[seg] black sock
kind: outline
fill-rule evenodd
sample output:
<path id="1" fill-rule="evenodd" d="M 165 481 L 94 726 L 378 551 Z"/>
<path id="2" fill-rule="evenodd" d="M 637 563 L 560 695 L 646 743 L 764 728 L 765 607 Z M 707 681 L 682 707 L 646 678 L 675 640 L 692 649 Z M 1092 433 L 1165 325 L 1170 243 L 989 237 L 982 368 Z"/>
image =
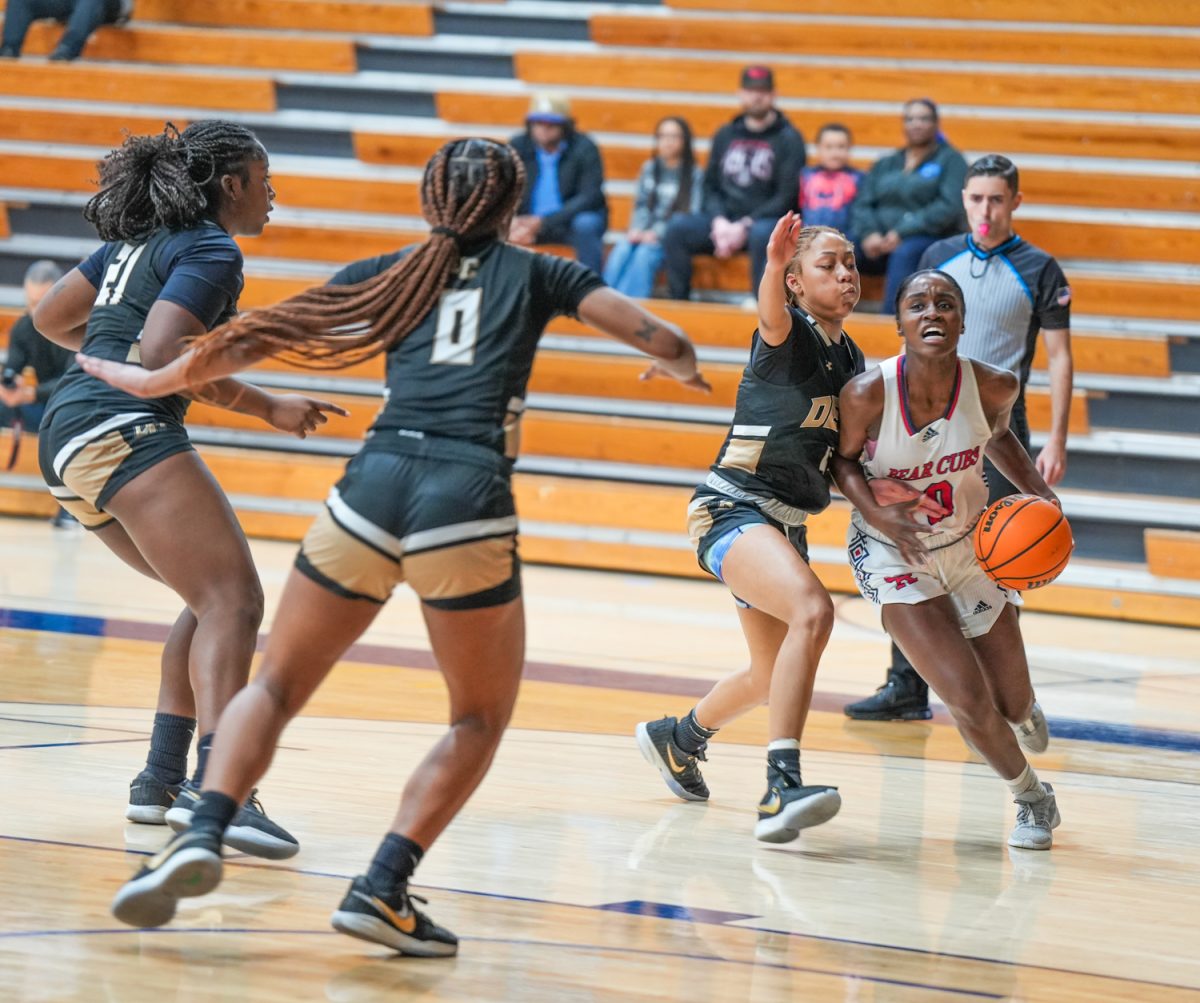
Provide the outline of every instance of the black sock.
<path id="1" fill-rule="evenodd" d="M 195 719 L 161 712 L 156 712 L 154 719 L 150 748 L 146 762 L 146 768 L 156 779 L 165 784 L 173 785 L 181 783 L 187 776 L 187 759 L 196 723 Z"/>
<path id="2" fill-rule="evenodd" d="M 798 785 L 801 785 L 800 756 L 800 749 L 777 749 L 768 751 L 767 758 L 768 765 L 767 770 L 768 783 L 772 782 L 780 774 L 787 776 Z"/>
<path id="3" fill-rule="evenodd" d="M 203 783 L 208 758 L 215 734 L 211 732 L 200 737 L 197 742 L 197 765 L 192 780 L 195 787 L 200 788 Z"/>
<path id="4" fill-rule="evenodd" d="M 381 843 L 371 863 L 367 873 L 367 880 L 373 890 L 385 899 L 404 886 L 412 875 L 423 856 L 424 850 L 419 845 L 403 836 L 390 832 Z"/>
<path id="5" fill-rule="evenodd" d="M 204 792 L 195 806 L 188 832 L 209 832 L 221 838 L 238 811 L 239 806 L 231 797 L 218 792 Z"/>
<path id="6" fill-rule="evenodd" d="M 673 740 L 676 746 L 686 753 L 693 755 L 700 751 L 715 734 L 718 729 L 706 729 L 697 722 L 694 707 L 686 716 L 678 721 L 674 729 Z"/>

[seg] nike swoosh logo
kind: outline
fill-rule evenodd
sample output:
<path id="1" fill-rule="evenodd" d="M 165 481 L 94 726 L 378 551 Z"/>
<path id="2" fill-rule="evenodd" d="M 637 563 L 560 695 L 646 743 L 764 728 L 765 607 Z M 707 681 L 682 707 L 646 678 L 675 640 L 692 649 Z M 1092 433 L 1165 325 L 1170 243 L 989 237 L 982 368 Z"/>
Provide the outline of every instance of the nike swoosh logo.
<path id="1" fill-rule="evenodd" d="M 415 933 L 417 923 L 415 914 L 410 909 L 403 917 L 377 897 L 365 895 L 359 892 L 355 892 L 356 896 L 365 901 L 387 918 L 397 929 L 407 934 Z"/>
<path id="2" fill-rule="evenodd" d="M 771 796 L 766 802 L 759 805 L 759 811 L 764 814 L 773 815 L 777 814 L 781 809 L 782 805 L 782 800 L 778 789 L 772 789 Z"/>
<path id="3" fill-rule="evenodd" d="M 686 765 L 679 765 L 675 759 L 672 747 L 668 744 L 667 751 L 668 766 L 673 774 L 678 775 L 686 770 Z"/>

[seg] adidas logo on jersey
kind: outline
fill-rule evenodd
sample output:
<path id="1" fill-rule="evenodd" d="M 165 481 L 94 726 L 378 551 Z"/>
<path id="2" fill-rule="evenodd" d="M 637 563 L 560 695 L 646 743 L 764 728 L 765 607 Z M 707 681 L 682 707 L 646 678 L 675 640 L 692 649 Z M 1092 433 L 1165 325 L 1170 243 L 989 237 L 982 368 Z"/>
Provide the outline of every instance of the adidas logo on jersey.
<path id="1" fill-rule="evenodd" d="M 926 429 L 921 439 L 921 443 L 927 443 L 939 435 L 939 431 L 931 427 Z"/>
<path id="2" fill-rule="evenodd" d="M 976 606 L 972 612 L 972 615 L 978 615 L 990 611 L 993 607 L 985 601 L 981 600 Z"/>

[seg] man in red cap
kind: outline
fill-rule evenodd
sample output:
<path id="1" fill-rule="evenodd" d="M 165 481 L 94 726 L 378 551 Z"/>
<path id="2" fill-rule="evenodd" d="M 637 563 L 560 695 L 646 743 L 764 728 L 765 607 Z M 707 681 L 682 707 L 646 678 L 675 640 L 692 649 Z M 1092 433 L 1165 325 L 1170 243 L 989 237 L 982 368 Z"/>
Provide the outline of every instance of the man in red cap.
<path id="1" fill-rule="evenodd" d="M 777 219 L 797 205 L 799 175 L 806 161 L 804 138 L 775 105 L 774 77 L 770 67 L 752 64 L 742 70 L 738 95 L 742 113 L 718 130 L 712 141 L 708 166 L 705 173 L 703 206 L 701 213 L 677 215 L 669 224 L 663 241 L 670 298 L 688 299 L 691 288 L 693 254 L 714 254 L 721 259 L 747 249 L 751 256 L 751 292 L 757 290 L 766 262 L 766 244 Z"/>

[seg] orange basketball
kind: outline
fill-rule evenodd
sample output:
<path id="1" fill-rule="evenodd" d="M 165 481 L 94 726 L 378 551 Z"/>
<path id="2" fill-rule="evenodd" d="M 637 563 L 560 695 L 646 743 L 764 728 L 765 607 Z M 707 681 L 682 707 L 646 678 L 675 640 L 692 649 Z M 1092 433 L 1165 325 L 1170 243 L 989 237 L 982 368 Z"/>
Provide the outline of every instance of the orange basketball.
<path id="1" fill-rule="evenodd" d="M 1074 546 L 1071 530 L 1061 510 L 1051 502 L 1033 495 L 1013 495 L 1002 498 L 986 510 L 976 525 L 974 533 L 975 556 L 986 574 L 1004 588 L 1020 591 L 1039 588 L 1052 582 L 1065 568 Z"/>

